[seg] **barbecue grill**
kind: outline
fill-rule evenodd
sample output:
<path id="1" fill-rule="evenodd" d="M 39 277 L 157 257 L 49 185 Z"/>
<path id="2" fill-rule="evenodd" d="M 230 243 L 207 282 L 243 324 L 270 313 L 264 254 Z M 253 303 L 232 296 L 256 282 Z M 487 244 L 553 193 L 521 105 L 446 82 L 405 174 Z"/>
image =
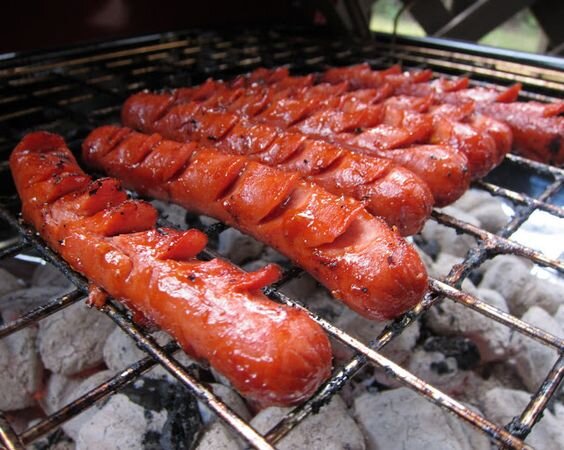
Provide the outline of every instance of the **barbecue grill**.
<path id="1" fill-rule="evenodd" d="M 110 301 L 102 310 L 147 353 L 146 357 L 22 433 L 17 434 L 0 411 L 0 444 L 9 449 L 20 449 L 51 432 L 98 400 L 114 393 L 155 365 L 163 366 L 252 446 L 261 449 L 271 448 L 305 418 L 320 408 L 367 364 L 375 365 L 436 405 L 449 411 L 488 435 L 497 445 L 512 448 L 528 448 L 524 441 L 558 389 L 564 375 L 564 340 L 529 324 L 461 290 L 461 283 L 481 264 L 499 254 L 519 255 L 560 275 L 564 270 L 564 261 L 552 258 L 511 238 L 536 210 L 544 211 L 556 217 L 564 218 L 563 193 L 564 170 L 509 154 L 501 167 L 474 186 L 509 201 L 515 208 L 515 214 L 497 235 L 435 210 L 431 219 L 475 238 L 477 243 L 444 280 L 431 279 L 428 292 L 420 304 L 391 323 L 367 345 L 359 341 L 303 306 L 300 300 L 284 295 L 278 288 L 300 274 L 300 269 L 290 268 L 279 283 L 266 289 L 266 294 L 275 300 L 305 310 L 333 337 L 353 350 L 355 355 L 345 365 L 335 368 L 331 377 L 312 398 L 293 409 L 264 435 L 258 433 L 217 398 L 193 372 L 182 367 L 173 356 L 178 347 L 174 344 L 159 346 L 148 332 L 135 324 L 117 303 Z M 72 270 L 37 237 L 18 217 L 20 205 L 10 180 L 7 159 L 10 151 L 27 131 L 41 129 L 62 133 L 75 151 L 90 129 L 96 126 L 119 121 L 120 107 L 127 96 L 142 89 L 172 88 L 202 83 L 207 77 L 228 78 L 262 66 L 270 67 L 288 65 L 294 73 L 301 74 L 321 70 L 329 66 L 367 62 L 377 69 L 399 62 L 406 68 L 428 67 L 440 74 L 470 74 L 475 84 L 508 85 L 515 82 L 523 82 L 522 98 L 546 101 L 560 99 L 564 90 L 564 64 L 561 59 L 529 55 L 434 39 L 393 38 L 377 35 L 370 41 L 329 40 L 327 36 L 311 30 L 285 27 L 270 30 L 252 29 L 242 32 L 197 30 L 156 34 L 45 53 L 6 55 L 0 62 L 0 165 L 2 187 L 0 197 L 0 259 L 33 249 L 67 275 L 76 287 L 73 292 L 51 300 L 12 322 L 0 325 L 0 339 L 33 324 L 86 297 L 87 281 Z M 443 301 L 454 301 L 537 341 L 553 350 L 558 359 L 524 410 L 509 423 L 494 423 L 380 354 L 380 350 L 395 339 L 427 311 Z M 225 227 L 216 225 L 203 230 L 215 236 Z M 215 256 L 213 251 L 207 250 L 200 256 L 207 258 Z"/>

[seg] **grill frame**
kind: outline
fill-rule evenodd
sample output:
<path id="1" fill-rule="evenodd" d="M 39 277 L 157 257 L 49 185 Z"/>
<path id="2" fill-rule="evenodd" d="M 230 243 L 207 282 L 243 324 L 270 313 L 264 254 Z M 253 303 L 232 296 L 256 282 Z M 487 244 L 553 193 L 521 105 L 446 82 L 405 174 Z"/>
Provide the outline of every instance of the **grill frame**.
<path id="1" fill-rule="evenodd" d="M 539 418 L 564 377 L 564 341 L 522 321 L 458 289 L 471 270 L 498 254 L 515 254 L 562 273 L 564 264 L 509 239 L 535 210 L 543 210 L 562 219 L 564 208 L 549 201 L 561 188 L 564 181 L 564 170 L 509 155 L 504 163 L 526 168 L 527 172 L 549 180 L 541 193 L 526 195 L 486 181 L 479 181 L 475 186 L 515 203 L 516 214 L 496 236 L 438 211 L 433 212 L 433 220 L 477 239 L 477 244 L 459 266 L 454 267 L 444 281 L 431 279 L 429 293 L 414 309 L 389 324 L 382 333 L 366 345 L 305 308 L 298 300 L 289 298 L 277 289 L 301 272 L 291 268 L 279 283 L 266 289 L 266 294 L 275 300 L 306 310 L 328 333 L 357 352 L 348 363 L 334 371 L 332 377 L 312 398 L 298 406 L 262 437 L 176 362 L 172 354 L 178 347 L 157 345 L 145 331 L 138 328 L 115 303 L 111 302 L 102 310 L 140 345 L 149 355 L 53 415 L 17 436 L 0 412 L 0 441 L 8 448 L 21 448 L 51 431 L 102 396 L 109 395 L 157 363 L 165 367 L 227 423 L 256 448 L 270 448 L 309 414 L 316 412 L 350 379 L 368 363 L 378 366 L 420 394 L 475 426 L 501 445 L 513 448 L 527 448 L 523 441 Z M 274 31 L 250 30 L 234 40 L 232 32 L 217 33 L 200 30 L 151 35 L 53 52 L 0 58 L 0 136 L 0 172 L 7 172 L 7 153 L 28 128 L 36 128 L 34 117 L 41 117 L 40 123 L 69 136 L 71 147 L 75 147 L 87 130 L 116 118 L 117 108 L 129 94 L 143 87 L 152 89 L 198 83 L 208 76 L 224 77 L 246 72 L 256 67 L 289 64 L 298 73 L 316 71 L 328 64 L 339 65 L 367 61 L 375 67 L 384 67 L 400 60 L 407 67 L 425 66 L 446 74 L 458 73 L 469 68 L 477 71 L 476 84 L 524 82 L 527 88 L 522 98 L 550 101 L 564 91 L 564 75 L 558 72 L 557 58 L 531 58 L 515 52 L 495 52 L 496 58 L 479 46 L 454 47 L 448 41 L 377 37 L 372 42 L 349 41 L 330 42 L 326 35 L 313 34 L 310 30 L 279 29 Z M 494 424 L 377 353 L 429 309 L 444 300 L 454 301 L 489 317 L 556 350 L 560 357 L 525 409 L 508 425 Z M 12 196 L 0 196 L 0 219 L 18 233 L 19 239 L 0 250 L 0 258 L 8 257 L 30 246 L 63 271 L 78 288 L 69 295 L 54 299 L 12 323 L 0 326 L 0 338 L 38 321 L 83 298 L 86 291 L 86 281 L 55 254 L 16 216 L 17 200 Z M 120 79 L 113 87 L 115 77 L 130 69 L 132 81 L 124 86 Z M 98 75 L 84 80 L 83 74 L 99 71 L 102 63 L 110 78 Z M 204 230 L 215 235 L 223 229 L 222 225 Z M 47 85 L 30 92 L 30 86 L 46 81 Z M 13 102 L 23 102 L 17 110 L 7 112 Z M 34 122 L 30 127 L 20 126 L 20 118 Z M 94 110 L 87 110 L 89 102 L 102 103 Z M 215 257 L 214 252 L 207 250 L 202 257 Z M 526 61 L 527 74 L 515 73 L 524 67 Z M 182 73 L 187 67 L 195 72 L 191 75 Z M 2 98 L 12 88 L 16 94 Z M 68 129 L 78 124 L 78 130 Z"/>

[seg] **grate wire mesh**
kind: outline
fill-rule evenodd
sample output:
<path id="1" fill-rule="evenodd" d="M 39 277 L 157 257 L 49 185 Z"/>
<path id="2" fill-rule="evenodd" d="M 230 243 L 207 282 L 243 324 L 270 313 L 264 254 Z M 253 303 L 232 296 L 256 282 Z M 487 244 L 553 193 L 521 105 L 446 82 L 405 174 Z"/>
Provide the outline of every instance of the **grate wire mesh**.
<path id="1" fill-rule="evenodd" d="M 564 170 L 510 155 L 503 164 L 524 169 L 541 187 L 527 194 L 488 179 L 475 183 L 475 187 L 507 200 L 515 206 L 515 215 L 500 232 L 494 234 L 435 210 L 432 220 L 475 238 L 477 243 L 443 281 L 431 279 L 428 293 L 420 304 L 391 323 L 368 344 L 364 344 L 280 291 L 279 287 L 299 275 L 300 269 L 290 268 L 281 281 L 265 290 L 266 294 L 277 301 L 303 309 L 332 336 L 354 350 L 354 357 L 334 371 L 331 377 L 312 398 L 293 409 L 262 437 L 224 404 L 186 368 L 182 367 L 172 355 L 178 348 L 173 344 L 161 347 L 143 330 L 138 328 L 117 305 L 111 301 L 103 310 L 149 355 L 18 436 L 4 417 L 0 415 L 0 443 L 7 448 L 22 448 L 48 433 L 101 398 L 109 395 L 158 363 L 162 365 L 252 446 L 258 448 L 271 448 L 305 418 L 329 402 L 333 395 L 367 364 L 378 366 L 410 388 L 489 435 L 498 445 L 513 448 L 529 448 L 523 441 L 542 414 L 564 377 L 564 340 L 527 323 L 461 290 L 461 282 L 485 261 L 499 254 L 515 254 L 560 273 L 564 272 L 564 264 L 510 238 L 537 209 L 564 218 L 561 199 Z M 296 73 L 312 72 L 330 65 L 341 65 L 367 61 L 375 67 L 385 67 L 399 60 L 407 67 L 425 66 L 443 74 L 470 74 L 477 84 L 524 82 L 526 89 L 522 97 L 546 101 L 558 99 L 564 90 L 562 72 L 551 67 L 512 61 L 418 43 L 358 42 L 337 41 L 302 30 L 279 29 L 273 31 L 253 30 L 243 33 L 196 31 L 168 33 L 28 56 L 20 55 L 0 62 L 0 171 L 6 175 L 8 153 L 26 131 L 40 128 L 64 134 L 73 149 L 94 126 L 118 121 L 121 103 L 132 93 L 141 89 L 158 89 L 200 83 L 210 76 L 225 78 L 263 66 L 289 65 Z M 559 358 L 525 409 L 509 424 L 495 424 L 378 353 L 430 309 L 443 301 L 455 301 L 555 350 Z M 33 231 L 18 219 L 19 204 L 9 184 L 0 197 L 0 220 L 18 235 L 0 249 L 0 259 L 32 248 L 64 272 L 76 286 L 76 290 L 47 302 L 13 322 L 0 326 L 0 338 L 32 324 L 84 298 L 87 282 L 49 249 Z M 218 234 L 226 227 L 221 224 L 205 229 L 209 236 Z M 202 256 L 209 259 L 216 254 L 207 249 Z"/>

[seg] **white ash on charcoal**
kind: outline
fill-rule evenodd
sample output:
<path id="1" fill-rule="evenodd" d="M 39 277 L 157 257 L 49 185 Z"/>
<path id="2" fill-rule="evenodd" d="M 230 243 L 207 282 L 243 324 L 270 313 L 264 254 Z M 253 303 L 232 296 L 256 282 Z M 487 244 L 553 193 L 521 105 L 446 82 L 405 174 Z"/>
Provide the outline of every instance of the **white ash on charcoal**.
<path id="1" fill-rule="evenodd" d="M 255 260 L 249 261 L 241 265 L 241 266 L 245 271 L 250 272 L 256 271 L 262 268 L 268 264 L 270 264 L 269 263 L 261 259 L 257 259 Z"/>
<path id="2" fill-rule="evenodd" d="M 212 423 L 209 427 L 207 427 L 198 441 L 196 448 L 196 450 L 231 450 L 244 448 L 244 444 L 241 440 L 228 430 L 226 426 L 217 421 Z"/>
<path id="3" fill-rule="evenodd" d="M 363 436 L 358 426 L 350 415 L 343 400 L 337 395 L 332 398 L 330 403 L 320 408 L 319 412 L 313 414 L 308 417 L 276 444 L 276 448 L 283 450 L 317 449 L 340 450 L 346 449 L 351 450 L 362 450 L 366 448 Z M 203 435 L 199 442 L 197 450 L 209 450 L 242 448 L 240 441 L 231 434 L 224 425 L 216 422 Z M 265 433 L 289 412 L 293 408 L 268 407 L 257 414 L 251 421 L 252 426 L 261 433 Z"/>
<path id="4" fill-rule="evenodd" d="M 25 286 L 23 282 L 6 270 L 0 267 L 0 297 L 7 293 L 21 289 Z"/>
<path id="5" fill-rule="evenodd" d="M 192 448 L 201 426 L 197 403 L 194 397 L 181 385 L 163 380 L 158 380 L 141 377 L 104 402 L 94 412 L 81 426 L 76 442 L 76 450 L 85 450 L 107 448 L 159 450 L 179 450 Z"/>
<path id="6" fill-rule="evenodd" d="M 103 358 L 107 367 L 115 373 L 122 371 L 129 366 L 146 357 L 147 353 L 140 349 L 134 340 L 122 330 L 116 326 L 107 338 L 103 348 Z M 147 372 L 145 376 L 152 378 L 164 378 L 172 382 L 176 379 L 167 371 L 162 366 L 158 365 Z M 174 354 L 175 359 L 186 368 L 195 362 L 182 351 L 179 351 Z M 164 331 L 158 331 L 152 334 L 159 345 L 165 345 L 171 341 L 171 337 Z"/>
<path id="7" fill-rule="evenodd" d="M 439 279 L 446 277 L 455 265 L 461 263 L 463 259 L 462 257 L 455 256 L 445 252 L 441 252 L 437 257 L 437 258 L 432 264 L 429 269 L 429 275 L 435 277 Z"/>
<path id="8" fill-rule="evenodd" d="M 427 326 L 435 333 L 441 335 L 456 335 L 466 337 L 476 344 L 480 354 L 480 358 L 483 363 L 505 359 L 517 351 L 514 341 L 516 337 L 510 328 L 472 310 L 468 307 L 446 298 L 442 302 L 431 308 L 426 314 Z M 477 289 L 469 280 L 465 280 L 462 286 L 464 291 L 503 311 L 508 312 L 508 307 L 503 297 L 497 292 L 490 289 Z"/>
<path id="9" fill-rule="evenodd" d="M 505 206 L 503 202 L 499 197 L 495 197 L 485 191 L 470 189 L 452 206 L 469 214 L 478 220 L 482 228 L 494 233 L 500 230 L 508 222 L 510 214 L 510 208 Z"/>
<path id="10" fill-rule="evenodd" d="M 68 377 L 64 375 L 56 373 L 51 373 L 46 383 L 44 393 L 39 402 L 42 407 L 49 415 L 58 410 L 70 401 L 74 392 L 79 389 L 82 383 L 85 382 L 85 378 L 75 377 Z M 106 378 L 109 377 L 109 372 L 106 371 Z M 100 377 L 101 376 L 97 376 L 96 380 Z M 99 382 L 103 381 L 101 378 Z"/>
<path id="11" fill-rule="evenodd" d="M 521 258 L 510 255 L 501 255 L 484 265 L 484 274 L 479 287 L 496 290 L 504 297 L 511 313 L 520 317 L 532 306 L 540 306 L 551 314 L 555 314 L 558 308 L 564 304 L 564 297 L 562 293 L 564 289 L 564 281 L 555 278 L 547 279 L 540 278 L 531 273 L 534 264 Z"/>
<path id="12" fill-rule="evenodd" d="M 214 394 L 221 399 L 221 401 L 227 405 L 245 421 L 250 421 L 252 416 L 243 399 L 232 389 L 222 384 L 216 383 L 211 383 L 207 386 L 210 387 Z M 208 426 L 217 420 L 217 416 L 204 404 L 198 401 L 198 406 L 202 424 Z"/>
<path id="13" fill-rule="evenodd" d="M 480 398 L 481 408 L 487 418 L 495 422 L 501 424 L 509 424 L 516 416 L 518 417 L 525 408 L 530 400 L 531 394 L 526 392 L 517 390 L 502 388 L 494 388 L 484 393 Z M 542 419 L 534 426 L 531 433 L 527 438 L 525 442 L 531 445 L 533 448 L 547 450 L 561 450 L 564 446 L 564 410 L 561 405 L 556 404 L 554 414 L 549 408 L 544 411 Z"/>
<path id="14" fill-rule="evenodd" d="M 316 291 L 307 296 L 296 296 L 301 302 L 315 313 L 318 314 L 324 318 L 330 320 L 334 320 L 346 311 L 349 311 L 347 307 L 341 302 L 333 297 L 331 295 L 325 288 L 320 287 Z"/>
<path id="15" fill-rule="evenodd" d="M 281 286 L 279 290 L 291 298 L 298 299 L 304 302 L 308 302 L 308 298 L 318 295 L 318 291 L 322 291 L 318 282 L 306 272 L 301 272 L 300 274 Z"/>
<path id="16" fill-rule="evenodd" d="M 458 234 L 454 229 L 441 224 L 433 220 L 428 220 L 421 232 L 421 237 L 428 243 L 436 243 L 439 251 L 446 252 L 452 255 L 461 257 L 465 256 L 468 251 L 471 247 L 475 246 L 476 242 L 474 238 L 466 234 Z M 479 227 L 480 223 L 476 218 L 471 215 L 452 206 L 442 208 L 441 211 L 463 221 Z"/>
<path id="17" fill-rule="evenodd" d="M 442 410 L 424 398 L 407 388 L 401 388 L 373 394 L 366 393 L 357 398 L 354 403 L 354 415 L 366 437 L 367 449 L 384 449 L 388 450 L 401 449 L 466 450 L 473 450 L 490 449 L 489 439 L 478 431 L 473 429 L 454 416 Z"/>
<path id="18" fill-rule="evenodd" d="M 25 313 L 33 309 L 46 303 L 52 299 L 63 294 L 64 290 L 59 287 L 47 286 L 41 287 L 33 287 L 20 289 L 3 294 L 0 298 L 0 311 L 3 321 L 7 323 L 21 316 Z"/>
<path id="19" fill-rule="evenodd" d="M 277 444 L 277 448 L 284 450 L 295 450 L 307 448 L 316 449 L 338 449 L 361 450 L 366 448 L 364 437 L 358 425 L 351 416 L 344 402 L 339 395 L 335 395 L 328 404 L 321 407 L 319 411 L 309 416 Z M 270 407 L 263 410 L 251 420 L 251 425 L 261 433 L 265 433 L 293 408 Z"/>
<path id="20" fill-rule="evenodd" d="M 39 322 L 38 342 L 41 355 L 45 367 L 54 372 L 69 375 L 76 374 L 84 370 L 93 368 L 103 363 L 103 348 L 107 338 L 116 326 L 108 317 L 94 308 L 90 308 L 82 301 L 71 305 L 63 310 Z"/>
<path id="21" fill-rule="evenodd" d="M 446 392 L 456 392 L 459 386 L 465 381 L 458 368 L 458 364 L 455 357 L 449 356 L 437 351 L 427 351 L 422 349 L 415 350 L 406 367 L 409 371 L 428 383 Z M 392 387 L 398 388 L 402 386 L 400 382 L 395 382 Z"/>
<path id="22" fill-rule="evenodd" d="M 519 335 L 516 345 L 517 349 L 515 360 L 516 370 L 525 385 L 530 392 L 536 391 L 555 363 L 558 355 L 554 349 L 523 335 Z M 542 308 L 533 306 L 524 314 L 522 318 L 525 322 L 538 327 L 558 337 L 564 337 L 564 333 L 560 324 Z"/>
<path id="23" fill-rule="evenodd" d="M 378 322 L 367 319 L 357 314 L 351 310 L 345 309 L 335 322 L 338 327 L 345 330 L 354 337 L 366 344 L 379 336 L 387 324 L 386 322 Z M 418 340 L 420 331 L 420 323 L 416 322 L 412 324 L 381 350 L 382 354 L 397 363 L 402 364 L 409 359 Z M 352 357 L 353 351 L 347 348 L 340 347 L 342 354 L 336 355 L 343 359 Z"/>
<path id="24" fill-rule="evenodd" d="M 559 307 L 555 315 L 554 316 L 555 321 L 560 325 L 563 335 L 564 333 L 564 305 L 563 305 Z"/>
<path id="25" fill-rule="evenodd" d="M 57 374 L 51 374 L 46 386 L 46 392 L 41 404 L 47 414 L 52 414 L 63 407 L 105 382 L 113 376 L 113 371 L 105 370 L 91 375 L 86 378 L 68 377 Z M 81 428 L 99 408 L 103 404 L 103 400 L 99 400 L 95 404 L 62 425 L 62 430 L 75 441 Z"/>
<path id="26" fill-rule="evenodd" d="M 264 244 L 247 235 L 244 234 L 233 228 L 229 228 L 220 233 L 218 244 L 218 252 L 223 256 L 229 259 L 236 264 L 241 264 L 250 260 L 258 259 L 264 249 Z"/>
<path id="27" fill-rule="evenodd" d="M 283 266 L 290 264 L 289 259 L 276 250 L 270 247 L 265 247 L 265 248 L 261 257 L 264 260 L 268 262 L 275 263 L 279 264 Z"/>
<path id="28" fill-rule="evenodd" d="M 36 328 L 30 327 L 18 331 L 0 340 L 0 385 L 2 389 L 2 395 L 0 395 L 0 410 L 7 411 L 19 410 L 35 405 L 35 395 L 40 391 L 42 382 L 43 368 L 36 346 L 36 338 L 37 332 Z"/>
<path id="29" fill-rule="evenodd" d="M 200 223 L 204 226 L 207 227 L 208 227 L 216 224 L 220 222 L 216 219 L 208 216 L 202 215 L 200 215 L 199 218 Z"/>
<path id="30" fill-rule="evenodd" d="M 162 218 L 166 220 L 176 227 L 183 229 L 187 228 L 187 210 L 175 204 L 159 200 L 151 200 L 150 202 L 157 210 Z"/>
<path id="31" fill-rule="evenodd" d="M 427 271 L 430 273 L 432 267 L 434 263 L 433 259 L 429 253 L 427 253 L 425 249 L 421 248 L 418 244 L 422 242 L 420 239 L 412 239 L 408 239 L 412 242 L 411 243 L 417 252 Z M 426 249 L 431 252 L 435 249 Z"/>
<path id="32" fill-rule="evenodd" d="M 474 369 L 478 367 L 480 360 L 477 348 L 473 342 L 461 336 L 429 336 L 422 344 L 418 344 L 406 360 L 401 365 L 420 378 L 438 388 L 453 394 L 459 394 L 461 390 L 464 390 L 468 375 Z M 400 382 L 381 369 L 376 369 L 373 375 L 379 384 L 389 388 L 398 388 L 402 386 Z"/>

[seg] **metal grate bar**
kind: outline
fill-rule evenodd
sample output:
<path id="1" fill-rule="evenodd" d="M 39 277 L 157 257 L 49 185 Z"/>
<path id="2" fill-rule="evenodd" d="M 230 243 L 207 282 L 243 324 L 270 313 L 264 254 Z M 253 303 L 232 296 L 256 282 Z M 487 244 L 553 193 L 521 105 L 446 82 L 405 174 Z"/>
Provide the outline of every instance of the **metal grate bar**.
<path id="1" fill-rule="evenodd" d="M 160 51 L 166 49 L 185 47 L 189 42 L 188 40 L 178 40 L 171 42 L 158 44 L 142 47 L 99 54 L 90 56 L 58 61 L 58 62 L 34 65 L 25 65 L 13 67 L 8 69 L 0 70 L 0 77 L 10 77 L 16 75 L 23 75 L 30 74 L 68 67 L 103 61 L 127 56 L 143 54 L 155 51 Z"/>
<path id="2" fill-rule="evenodd" d="M 22 241 L 18 238 L 15 238 L 13 243 L 7 245 L 0 250 L 0 259 L 1 259 L 15 255 L 19 253 L 27 247 L 28 245 L 26 242 Z"/>
<path id="3" fill-rule="evenodd" d="M 125 369 L 105 382 L 99 385 L 80 397 L 76 399 L 27 430 L 21 434 L 19 438 L 26 446 L 32 443 L 36 440 L 55 430 L 64 423 L 92 406 L 96 402 L 114 393 L 156 365 L 156 361 L 150 357 L 145 357 Z M 165 346 L 165 351 L 172 353 L 178 349 L 177 345 L 171 343 Z"/>
<path id="4" fill-rule="evenodd" d="M 0 444 L 4 446 L 6 450 L 25 450 L 24 446 L 19 439 L 19 438 L 2 412 L 0 410 Z"/>
<path id="5" fill-rule="evenodd" d="M 331 324 L 325 320 L 313 317 L 318 323 L 333 336 L 357 351 L 367 360 L 381 368 L 388 374 L 441 407 L 448 409 L 462 419 L 479 428 L 501 444 L 510 445 L 514 448 L 524 449 L 529 447 L 506 431 L 471 410 L 462 404 L 430 385 L 372 349 Z M 354 374 L 357 364 L 354 358 L 346 368 L 335 375 L 322 387 L 320 391 L 327 390 L 328 400 L 334 393 L 335 388 L 341 387 L 343 382 Z M 287 432 L 291 430 L 280 427 L 267 432 L 267 437 L 275 443 L 284 435 L 282 431 Z M 302 409 L 296 417 L 298 421 L 303 419 L 310 412 Z"/>
<path id="6" fill-rule="evenodd" d="M 168 371 L 186 386 L 190 389 L 193 394 L 199 399 L 203 401 L 226 423 L 235 430 L 251 444 L 256 448 L 267 450 L 273 448 L 262 436 L 219 399 L 208 389 L 201 385 L 198 381 L 185 371 L 181 365 L 173 358 L 169 357 L 158 345 L 151 337 L 143 335 L 136 326 L 132 323 L 123 315 L 118 310 L 110 301 L 101 309 L 105 312 L 129 335 L 137 342 L 140 347 L 149 354 Z"/>
<path id="7" fill-rule="evenodd" d="M 487 231 L 441 212 L 434 210 L 432 216 L 437 222 L 482 240 L 486 243 L 489 251 L 493 253 L 512 254 L 525 257 L 543 266 L 552 268 L 564 274 L 564 262 L 559 260 L 555 260 L 546 256 L 541 252 Z"/>
<path id="8" fill-rule="evenodd" d="M 561 180 L 564 176 L 564 169 L 554 166 L 549 165 L 539 162 L 530 160 L 522 157 L 515 154 L 510 153 L 505 156 L 505 158 L 519 165 L 528 169 L 532 169 L 540 173 L 553 176 L 557 180 Z"/>
<path id="9" fill-rule="evenodd" d="M 432 60 L 455 62 L 468 66 L 472 73 L 476 67 L 484 67 L 492 70 L 500 74 L 519 75 L 560 83 L 564 83 L 564 77 L 560 69 L 562 65 L 561 59 L 553 58 L 548 62 L 546 58 L 539 62 L 539 56 L 522 53 L 520 59 L 527 56 L 530 60 L 528 64 L 524 64 L 520 61 L 512 61 L 507 58 L 496 58 L 483 54 L 484 47 L 474 45 L 474 50 L 481 50 L 477 52 L 472 50 L 464 53 L 459 50 L 459 45 L 452 45 L 445 48 L 438 48 L 426 45 L 393 42 L 393 37 L 391 42 L 385 43 L 377 41 L 373 43 L 372 51 L 376 50 L 394 56 L 400 53 L 424 58 L 425 61 Z M 515 60 L 516 52 L 510 56 Z M 490 54 L 498 49 L 492 48 Z M 537 60 L 533 61 L 536 56 Z"/>
<path id="10" fill-rule="evenodd" d="M 564 378 L 564 355 L 561 355 L 556 362 L 550 372 L 533 397 L 519 418 L 515 418 L 506 427 L 512 434 L 521 438 L 525 439 L 531 431 L 533 426 L 541 419 L 543 412 L 547 406 L 549 401 L 557 392 Z"/>
<path id="11" fill-rule="evenodd" d="M 534 208 L 545 211 L 555 216 L 564 218 L 564 208 L 538 200 L 528 196 L 484 181 L 478 181 L 473 183 L 480 188 L 495 195 L 504 197 L 515 203 L 534 207 Z"/>
<path id="12" fill-rule="evenodd" d="M 529 66 L 514 62 L 506 61 L 489 57 L 479 56 L 462 53 L 431 48 L 419 47 L 408 45 L 397 44 L 395 48 L 401 50 L 417 54 L 430 55 L 446 60 L 457 60 L 462 61 L 472 67 L 477 66 L 487 66 L 498 72 L 502 72 L 512 74 L 523 74 L 531 78 L 539 78 L 560 83 L 564 83 L 564 77 L 561 71 L 545 68 Z"/>
<path id="13" fill-rule="evenodd" d="M 535 326 L 530 325 L 514 316 L 503 311 L 465 292 L 458 290 L 447 284 L 435 279 L 430 279 L 430 288 L 436 293 L 445 296 L 486 316 L 491 318 L 536 340 L 542 344 L 550 346 L 559 351 L 564 351 L 564 339 L 555 336 Z"/>
<path id="14" fill-rule="evenodd" d="M 106 45 L 101 51 L 95 48 L 50 59 L 39 58 L 9 67 L 0 63 L 0 93 L 11 91 L 0 103 L 5 120 L 0 119 L 0 147 L 7 147 L 19 138 L 22 129 L 10 124 L 25 122 L 25 127 L 38 126 L 58 129 L 65 124 L 58 116 L 52 118 L 33 108 L 45 105 L 84 129 L 92 125 L 117 119 L 121 101 L 131 91 L 143 88 L 186 85 L 186 80 L 199 82 L 210 75 L 228 77 L 264 65 L 288 65 L 300 73 L 317 71 L 334 64 L 343 65 L 367 60 L 373 65 L 386 65 L 398 54 L 413 65 L 435 65 L 450 75 L 464 70 L 482 78 L 475 84 L 489 84 L 484 78 L 513 81 L 517 75 L 541 92 L 564 93 L 558 71 L 513 63 L 445 50 L 403 46 L 396 54 L 389 45 L 338 42 L 281 33 L 255 33 L 250 35 L 222 37 L 216 34 L 177 33 L 164 39 L 156 35 L 136 44 L 132 40 L 121 46 Z M 104 309 L 152 358 L 146 358 L 152 365 L 158 362 L 193 390 L 232 427 L 251 442 L 269 448 L 309 415 L 321 407 L 368 362 L 378 366 L 439 406 L 456 414 L 501 443 L 516 448 L 525 448 L 521 439 L 541 415 L 562 377 L 562 357 L 554 367 L 513 428 L 504 429 L 478 415 L 377 353 L 423 315 L 427 310 L 447 297 L 561 352 L 562 340 L 526 323 L 472 296 L 454 288 L 487 258 L 500 253 L 517 254 L 562 272 L 563 262 L 548 258 L 541 253 L 507 239 L 536 210 L 542 210 L 562 218 L 563 208 L 546 202 L 561 188 L 564 170 L 528 160 L 509 154 L 506 159 L 534 173 L 552 177 L 556 180 L 536 199 L 490 183 L 478 182 L 478 187 L 522 205 L 497 236 L 439 212 L 434 213 L 435 220 L 458 231 L 478 238 L 478 245 L 470 251 L 462 263 L 453 268 L 445 282 L 430 280 L 430 291 L 413 310 L 392 322 L 367 346 L 325 320 L 310 312 L 297 301 L 282 294 L 277 288 L 301 272 L 295 268 L 287 269 L 283 281 L 265 290 L 271 298 L 304 310 L 330 334 L 358 352 L 347 364 L 336 371 L 314 396 L 290 412 L 263 437 L 231 413 L 195 380 L 111 303 Z M 86 290 L 85 280 L 73 271 L 5 207 L 0 207 L 0 216 L 25 239 L 0 256 L 14 254 L 30 244 L 65 273 L 82 293 Z M 47 426 L 52 415 L 41 428 L 30 429 L 21 435 L 27 439 L 39 437 L 59 426 L 56 421 Z M 108 103 L 89 110 L 82 107 L 101 95 L 108 97 Z M 523 97 L 551 100 L 556 97 L 525 91 Z M 210 235 L 219 233 L 227 227 L 221 224 L 205 229 Z M 19 327 L 8 323 L 9 331 L 0 327 L 0 338 Z M 18 111 L 7 110 L 12 103 L 16 106 L 20 101 L 26 106 Z M 201 255 L 207 258 L 216 256 L 215 251 L 207 250 Z M 0 433 L 12 430 L 0 421 Z M 7 438 L 17 446 L 19 441 L 15 435 Z M 36 310 L 37 317 L 27 322 L 32 323 L 44 316 Z M 84 131 L 80 131 L 72 136 L 77 142 Z M 3 203 L 18 206 L 13 198 Z M 31 90 L 34 102 L 25 100 Z M 7 162 L 1 161 L 0 169 L 7 169 Z M 439 56 L 447 65 L 440 65 Z M 387 54 L 377 49 L 391 50 Z M 88 407 L 86 399 L 81 406 Z"/>
<path id="15" fill-rule="evenodd" d="M 523 83 L 540 88 L 549 89 L 561 89 L 560 83 L 545 80 L 511 73 L 501 73 L 496 70 L 483 67 L 472 66 L 467 64 L 458 63 L 431 58 L 420 57 L 404 53 L 397 53 L 396 56 L 403 61 L 415 62 L 423 64 L 427 66 L 444 68 L 464 72 L 471 72 L 472 74 L 490 77 L 500 79 L 506 81 Z"/>
<path id="16" fill-rule="evenodd" d="M 79 290 L 74 290 L 72 292 L 59 297 L 54 298 L 42 305 L 37 307 L 18 318 L 6 324 L 0 326 L 0 338 L 2 338 L 24 328 L 29 325 L 34 323 L 59 311 L 84 298 L 84 293 Z"/>
<path id="17" fill-rule="evenodd" d="M 530 216 L 535 210 L 534 205 L 528 205 L 521 208 L 503 229 L 499 232 L 499 236 L 507 238 L 517 230 Z M 561 178 L 555 181 L 547 187 L 539 197 L 540 202 L 548 199 L 558 192 L 562 186 L 564 179 Z"/>

